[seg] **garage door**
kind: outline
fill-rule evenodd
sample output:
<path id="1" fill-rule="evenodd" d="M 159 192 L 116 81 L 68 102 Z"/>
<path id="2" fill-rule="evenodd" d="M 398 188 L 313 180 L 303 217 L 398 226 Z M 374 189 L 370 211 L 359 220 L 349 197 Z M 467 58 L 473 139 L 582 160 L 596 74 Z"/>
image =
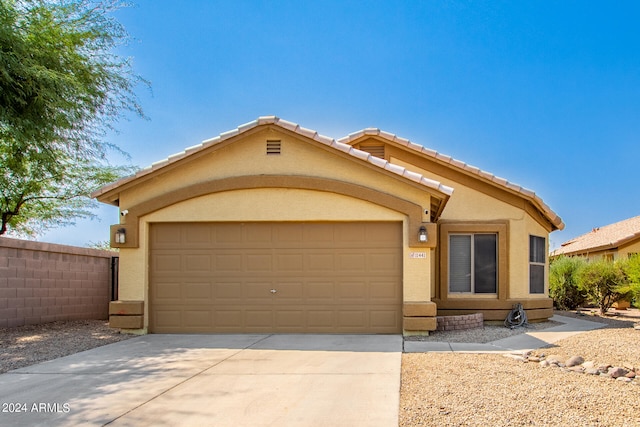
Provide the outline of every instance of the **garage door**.
<path id="1" fill-rule="evenodd" d="M 150 331 L 157 333 L 253 332 L 258 333 L 401 333 L 402 277 L 402 223 L 357 222 L 353 223 L 155 223 L 150 226 Z"/>

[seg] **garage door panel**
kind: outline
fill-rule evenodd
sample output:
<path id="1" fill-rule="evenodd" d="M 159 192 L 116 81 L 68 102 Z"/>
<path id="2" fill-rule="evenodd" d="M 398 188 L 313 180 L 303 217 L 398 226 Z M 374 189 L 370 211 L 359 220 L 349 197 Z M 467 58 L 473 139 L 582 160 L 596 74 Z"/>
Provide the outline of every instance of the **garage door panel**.
<path id="1" fill-rule="evenodd" d="M 305 287 L 305 301 L 311 305 L 332 303 L 335 297 L 334 282 L 332 281 L 308 281 Z"/>
<path id="2" fill-rule="evenodd" d="M 185 267 L 187 271 L 194 272 L 200 271 L 201 272 L 210 272 L 212 267 L 211 255 L 207 254 L 186 254 L 184 257 Z"/>
<path id="3" fill-rule="evenodd" d="M 188 304 L 190 299 L 195 303 L 205 303 L 210 304 L 213 296 L 211 283 L 186 283 L 183 285 L 184 291 L 184 296 Z"/>
<path id="4" fill-rule="evenodd" d="M 238 304 L 242 303 L 243 297 L 243 287 L 242 282 L 231 282 L 226 281 L 222 282 L 216 282 L 215 287 L 215 297 L 217 302 L 223 304 Z"/>
<path id="5" fill-rule="evenodd" d="M 253 309 L 246 309 L 244 312 L 245 326 L 253 329 L 257 331 L 262 330 L 267 331 L 271 330 L 273 323 L 273 310 Z"/>
<path id="6" fill-rule="evenodd" d="M 234 273 L 236 274 L 243 271 L 243 255 L 240 253 L 213 253 L 214 261 L 214 269 L 212 273 L 222 274 L 220 273 Z"/>
<path id="7" fill-rule="evenodd" d="M 339 283 L 336 289 L 337 299 L 344 301 L 353 302 L 348 300 L 361 300 L 366 301 L 368 294 L 367 283 L 363 281 L 353 281 L 349 282 L 343 282 Z"/>
<path id="8" fill-rule="evenodd" d="M 373 281 L 369 283 L 369 294 L 371 303 L 380 304 L 389 304 L 393 302 L 398 300 L 399 296 L 399 290 L 393 286 L 393 281 Z"/>
<path id="9" fill-rule="evenodd" d="M 289 308 L 282 308 L 274 312 L 275 316 L 274 320 L 275 322 L 275 327 L 282 330 L 286 330 L 290 332 L 304 331 L 304 326 L 306 322 L 306 313 L 302 310 L 293 310 Z"/>
<path id="10" fill-rule="evenodd" d="M 158 272 L 169 273 L 174 273 L 179 274 L 183 271 L 182 262 L 182 257 L 179 255 L 171 254 L 158 254 L 154 256 L 153 262 Z"/>
<path id="11" fill-rule="evenodd" d="M 244 289 L 243 296 L 244 301 L 249 304 L 271 304 L 273 295 L 270 291 L 275 288 L 273 287 L 273 283 L 266 281 L 262 281 L 258 282 L 245 282 L 241 284 Z"/>
<path id="12" fill-rule="evenodd" d="M 311 252 L 306 255 L 306 271 L 309 273 L 326 273 L 328 272 L 333 273 L 335 269 L 335 255 L 327 250 L 323 251 L 317 251 Z"/>
<path id="13" fill-rule="evenodd" d="M 273 258 L 271 254 L 261 254 L 253 253 L 245 255 L 246 267 L 246 271 L 255 273 L 259 272 L 266 273 L 271 273 L 273 270 Z"/>
<path id="14" fill-rule="evenodd" d="M 186 245 L 193 248 L 198 247 L 209 247 L 212 240 L 212 235 L 215 231 L 206 223 L 193 223 L 189 227 L 185 228 L 181 228 L 182 239 Z"/>
<path id="15" fill-rule="evenodd" d="M 297 273 L 299 274 L 305 271 L 304 255 L 298 252 L 288 251 L 287 252 L 274 254 L 276 271 L 280 272 Z"/>
<path id="16" fill-rule="evenodd" d="M 184 320 L 183 326 L 187 328 L 206 328 L 210 326 L 212 318 L 210 310 L 193 310 L 193 309 L 182 313 Z"/>
<path id="17" fill-rule="evenodd" d="M 182 291 L 183 285 L 179 282 L 160 282 L 155 284 L 154 289 L 155 290 L 154 294 L 156 299 L 165 303 L 167 303 L 167 300 L 172 300 L 170 303 L 178 302 L 181 298 Z"/>
<path id="18" fill-rule="evenodd" d="M 398 223 L 224 223 L 168 224 L 151 224 L 150 261 L 150 331 L 162 333 L 194 332 L 261 333 L 285 332 L 396 333 L 401 332 L 402 280 L 402 225 Z"/>
<path id="19" fill-rule="evenodd" d="M 243 314 L 241 308 L 233 309 L 228 309 L 224 308 L 226 309 L 220 310 L 221 309 L 214 310 L 214 319 L 216 327 L 222 327 L 242 329 L 243 323 Z"/>

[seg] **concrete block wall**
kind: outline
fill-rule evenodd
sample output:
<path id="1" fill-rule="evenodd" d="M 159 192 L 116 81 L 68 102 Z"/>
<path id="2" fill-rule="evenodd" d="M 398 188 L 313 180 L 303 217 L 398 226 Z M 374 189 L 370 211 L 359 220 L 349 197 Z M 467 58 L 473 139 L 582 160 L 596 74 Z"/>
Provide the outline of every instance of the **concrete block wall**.
<path id="1" fill-rule="evenodd" d="M 483 313 L 474 313 L 476 314 L 448 316 L 437 316 L 437 324 L 436 331 L 462 330 L 466 329 L 483 328 Z"/>
<path id="2" fill-rule="evenodd" d="M 12 327 L 63 320 L 107 319 L 111 292 L 111 258 L 117 254 L 107 251 L 0 237 L 0 327 Z"/>

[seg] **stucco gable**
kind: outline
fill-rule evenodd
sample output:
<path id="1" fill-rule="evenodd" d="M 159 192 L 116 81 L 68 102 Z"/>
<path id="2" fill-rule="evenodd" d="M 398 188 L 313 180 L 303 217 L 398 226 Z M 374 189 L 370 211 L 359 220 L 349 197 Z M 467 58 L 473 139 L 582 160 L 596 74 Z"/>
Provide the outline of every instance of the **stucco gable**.
<path id="1" fill-rule="evenodd" d="M 339 139 L 338 141 L 352 146 L 357 146 L 361 143 L 374 139 L 438 163 L 458 172 L 507 192 L 514 194 L 532 204 L 547 219 L 554 229 L 564 229 L 564 224 L 561 218 L 532 190 L 523 187 L 491 173 L 431 149 L 424 147 L 409 140 L 376 128 L 366 128 Z"/>
<path id="2" fill-rule="evenodd" d="M 92 193 L 92 197 L 106 203 L 117 204 L 116 194 L 122 190 L 163 172 L 178 163 L 189 159 L 213 147 L 220 146 L 239 136 L 263 126 L 274 126 L 280 128 L 344 154 L 355 161 L 363 162 L 390 173 L 410 182 L 425 187 L 426 191 L 439 193 L 445 201 L 453 193 L 453 189 L 435 180 L 428 178 L 417 173 L 374 156 L 369 153 L 355 148 L 350 145 L 320 134 L 313 130 L 302 127 L 295 123 L 281 119 L 275 116 L 264 116 L 239 126 L 235 129 L 224 132 L 214 138 L 208 139 L 199 144 L 187 148 L 183 151 L 170 156 L 151 165 L 130 176 L 105 186 Z"/>

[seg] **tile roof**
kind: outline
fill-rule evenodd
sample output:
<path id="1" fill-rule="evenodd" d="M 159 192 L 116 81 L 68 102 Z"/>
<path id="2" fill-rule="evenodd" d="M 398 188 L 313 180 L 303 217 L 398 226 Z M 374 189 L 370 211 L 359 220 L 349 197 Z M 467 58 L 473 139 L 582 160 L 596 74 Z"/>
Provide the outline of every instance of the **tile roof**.
<path id="1" fill-rule="evenodd" d="M 376 128 L 369 128 L 353 133 L 337 141 L 349 144 L 358 139 L 364 136 L 377 136 L 394 143 L 398 144 L 442 163 L 448 164 L 452 168 L 456 169 L 468 175 L 473 175 L 496 186 L 512 191 L 531 201 L 558 229 L 564 229 L 564 224 L 561 218 L 547 205 L 543 201 L 534 191 L 526 188 L 461 161 L 433 150 L 424 147 L 409 140 L 381 130 Z"/>
<path id="2" fill-rule="evenodd" d="M 561 244 L 561 247 L 552 252 L 553 256 L 559 255 L 580 254 L 617 247 L 622 244 L 635 239 L 640 239 L 640 216 L 636 216 L 619 222 L 594 229 L 588 233 L 582 235 Z"/>
<path id="3" fill-rule="evenodd" d="M 183 151 L 172 155 L 149 166 L 140 170 L 134 174 L 107 185 L 93 192 L 91 196 L 95 198 L 137 179 L 141 178 L 187 157 L 231 138 L 256 127 L 264 125 L 275 125 L 311 139 L 356 158 L 367 162 L 375 166 L 393 173 L 431 189 L 436 190 L 450 197 L 454 189 L 435 180 L 423 176 L 417 173 L 374 156 L 367 152 L 359 150 L 349 145 L 319 134 L 313 130 L 302 127 L 295 123 L 281 119 L 275 116 L 262 116 L 255 120 L 244 124 L 201 143 L 187 148 Z"/>
<path id="4" fill-rule="evenodd" d="M 202 150 L 220 143 L 256 127 L 264 125 L 275 125 L 316 141 L 376 166 L 449 196 L 453 194 L 453 188 L 398 165 L 389 162 L 364 151 L 353 148 L 349 143 L 365 135 L 375 135 L 446 164 L 451 167 L 490 183 L 495 186 L 511 191 L 532 202 L 551 223 L 558 229 L 564 229 L 564 224 L 559 216 L 549 208 L 535 192 L 451 157 L 427 148 L 391 133 L 383 131 L 377 128 L 369 128 L 358 131 L 338 140 L 322 135 L 315 131 L 275 116 L 262 116 L 257 119 L 239 126 L 235 129 L 224 132 L 214 138 L 208 139 L 199 144 L 189 147 L 182 151 L 140 170 L 134 174 L 107 185 L 93 192 L 91 196 L 96 198 L 121 186 L 150 174 Z"/>

